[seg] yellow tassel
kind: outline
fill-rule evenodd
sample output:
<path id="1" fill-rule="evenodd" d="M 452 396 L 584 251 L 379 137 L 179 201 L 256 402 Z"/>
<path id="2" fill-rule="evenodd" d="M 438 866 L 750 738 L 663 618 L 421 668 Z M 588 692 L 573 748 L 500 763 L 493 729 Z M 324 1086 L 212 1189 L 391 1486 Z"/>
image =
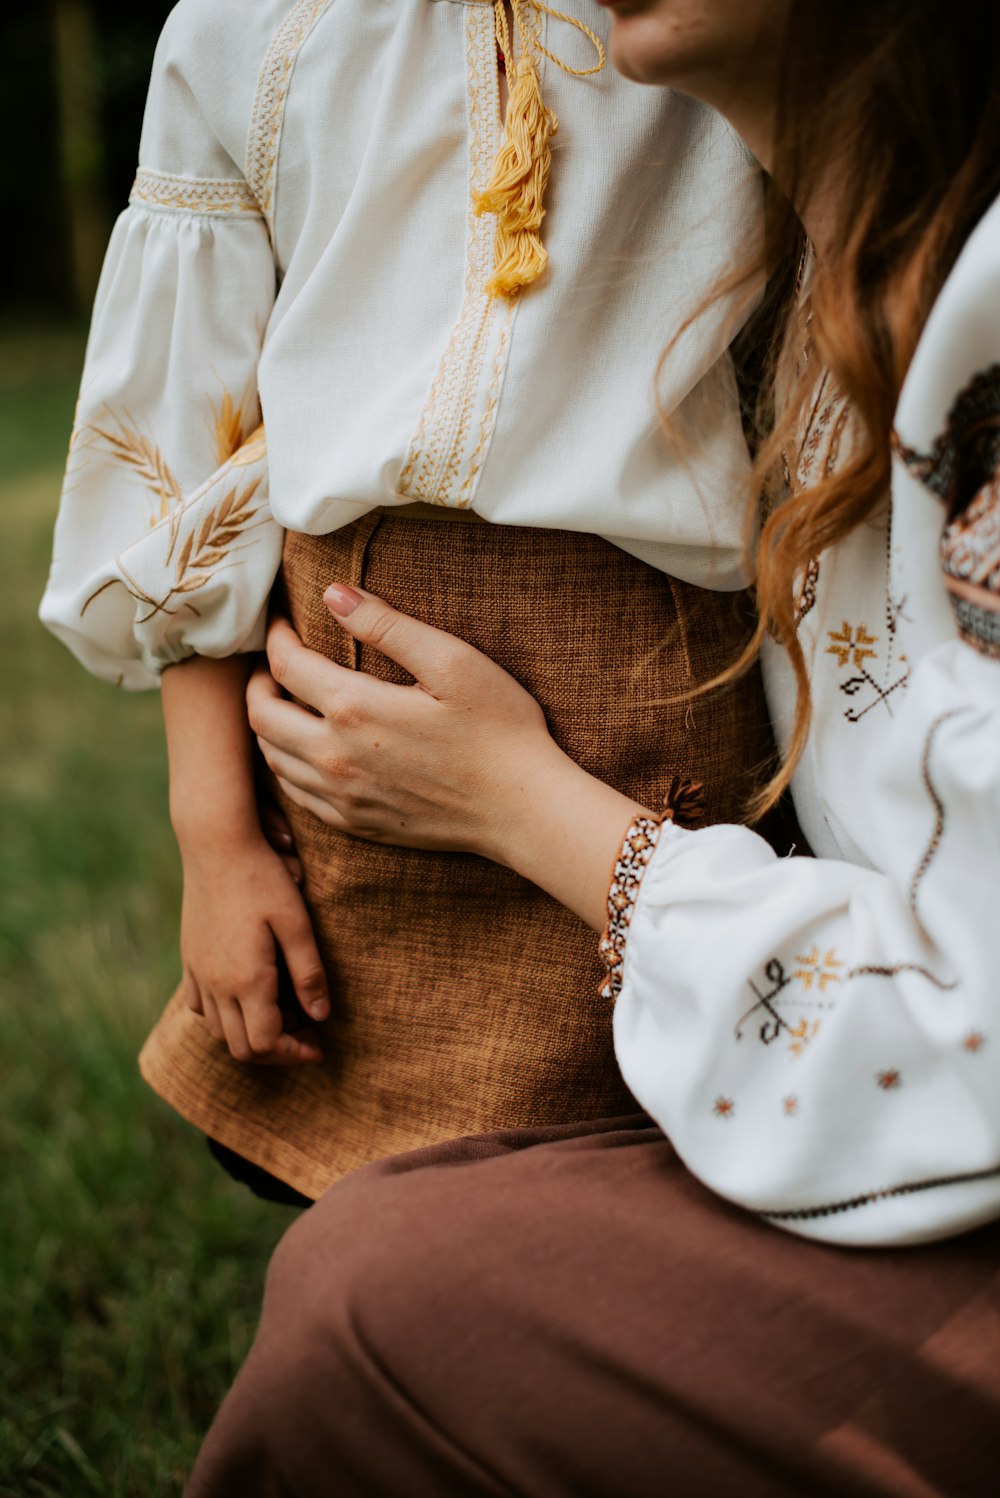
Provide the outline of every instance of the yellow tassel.
<path id="1" fill-rule="evenodd" d="M 543 104 L 536 62 L 531 55 L 520 57 L 510 87 L 504 139 L 494 165 L 491 183 L 473 199 L 476 214 L 492 213 L 498 217 L 495 268 L 487 289 L 491 295 L 509 297 L 541 276 L 548 259 L 538 232 L 545 212 L 543 201 L 551 164 L 550 138 L 557 130 L 556 116 Z"/>
<path id="2" fill-rule="evenodd" d="M 589 27 L 537 0 L 511 0 L 518 38 L 518 59 L 510 75 L 511 43 L 502 0 L 496 0 L 497 36 L 508 65 L 509 93 L 503 138 L 488 186 L 472 197 L 476 215 L 495 214 L 497 221 L 494 271 L 486 289 L 491 296 L 512 298 L 544 272 L 548 258 L 539 233 L 545 210 L 543 201 L 551 166 L 550 140 L 558 128 L 558 120 L 542 99 L 538 67 L 539 55 L 544 55 L 570 75 L 584 77 L 601 70 L 605 62 L 603 45 Z M 541 12 L 567 22 L 585 34 L 597 49 L 598 63 L 589 69 L 572 69 L 541 45 L 539 28 Z M 524 17 L 524 6 L 531 6 L 531 19 Z"/>

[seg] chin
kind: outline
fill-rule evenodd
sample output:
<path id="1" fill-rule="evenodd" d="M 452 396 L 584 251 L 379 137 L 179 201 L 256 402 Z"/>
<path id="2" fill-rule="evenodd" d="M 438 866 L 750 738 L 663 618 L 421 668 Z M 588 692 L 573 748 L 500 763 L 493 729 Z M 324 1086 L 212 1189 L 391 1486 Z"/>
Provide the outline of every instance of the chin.
<path id="1" fill-rule="evenodd" d="M 640 11 L 632 13 L 615 11 L 609 38 L 609 53 L 613 66 L 624 77 L 638 83 L 657 85 L 674 85 L 681 70 L 679 57 L 671 46 L 662 21 Z"/>

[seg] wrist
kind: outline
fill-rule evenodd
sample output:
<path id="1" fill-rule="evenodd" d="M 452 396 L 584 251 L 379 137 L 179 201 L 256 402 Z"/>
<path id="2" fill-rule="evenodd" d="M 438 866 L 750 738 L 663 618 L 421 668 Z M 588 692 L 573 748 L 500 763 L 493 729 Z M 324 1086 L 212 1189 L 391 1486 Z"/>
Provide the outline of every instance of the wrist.
<path id="1" fill-rule="evenodd" d="M 209 801 L 171 795 L 170 819 L 177 842 L 184 859 L 210 852 L 232 854 L 264 841 L 254 796 Z"/>
<path id="2" fill-rule="evenodd" d="M 647 808 L 586 772 L 549 740 L 549 748 L 533 758 L 529 772 L 512 777 L 506 793 L 499 801 L 488 845 L 478 850 L 545 890 L 577 914 L 597 932 L 605 929 L 608 883 L 627 831 L 635 817 L 652 815 Z"/>
<path id="3" fill-rule="evenodd" d="M 509 770 L 500 773 L 496 793 L 490 797 L 490 814 L 472 851 L 527 877 L 523 867 L 539 821 L 545 815 L 549 799 L 555 791 L 561 798 L 570 782 L 585 773 L 547 736 L 527 754 L 512 755 Z"/>

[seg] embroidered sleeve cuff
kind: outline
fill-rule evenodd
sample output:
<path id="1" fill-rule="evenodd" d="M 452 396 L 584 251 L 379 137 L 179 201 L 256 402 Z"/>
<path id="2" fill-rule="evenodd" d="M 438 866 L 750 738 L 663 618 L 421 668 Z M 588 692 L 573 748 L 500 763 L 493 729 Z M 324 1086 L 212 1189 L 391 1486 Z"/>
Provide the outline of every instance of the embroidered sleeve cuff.
<path id="1" fill-rule="evenodd" d="M 661 814 L 657 817 L 638 816 L 630 825 L 614 867 L 607 900 L 608 924 L 599 946 L 600 957 L 608 973 L 598 990 L 601 997 L 614 1002 L 621 990 L 625 950 L 629 928 L 638 897 L 642 880 L 665 824 L 672 829 L 682 825 L 692 829 L 704 822 L 706 813 L 704 783 L 675 776 L 668 783 Z"/>
<path id="2" fill-rule="evenodd" d="M 262 212 L 249 186 L 242 179 L 198 179 L 166 174 L 148 169 L 139 169 L 128 199 L 131 204 L 178 213 L 262 217 Z"/>
<path id="3" fill-rule="evenodd" d="M 621 990 L 625 950 L 629 928 L 643 878 L 663 829 L 663 818 L 638 817 L 630 825 L 613 869 L 607 900 L 608 922 L 599 946 L 600 955 L 607 972 L 599 991 L 601 997 L 614 1002 Z"/>

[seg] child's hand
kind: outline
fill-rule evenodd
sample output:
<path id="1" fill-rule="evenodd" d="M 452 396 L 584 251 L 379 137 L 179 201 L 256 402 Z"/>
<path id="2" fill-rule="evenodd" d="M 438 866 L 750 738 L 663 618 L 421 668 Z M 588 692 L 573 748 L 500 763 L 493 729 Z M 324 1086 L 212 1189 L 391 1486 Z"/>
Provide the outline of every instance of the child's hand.
<path id="1" fill-rule="evenodd" d="M 281 857 L 260 837 L 223 843 L 206 841 L 184 847 L 184 889 L 181 942 L 186 999 L 193 1012 L 202 1014 L 213 1037 L 225 1043 L 236 1060 L 275 1065 L 296 1065 L 323 1060 L 317 1037 L 308 1028 L 285 1034 L 279 1001 L 279 949 L 303 1011 L 319 1022 L 330 1013 L 327 982 L 304 901 Z"/>

